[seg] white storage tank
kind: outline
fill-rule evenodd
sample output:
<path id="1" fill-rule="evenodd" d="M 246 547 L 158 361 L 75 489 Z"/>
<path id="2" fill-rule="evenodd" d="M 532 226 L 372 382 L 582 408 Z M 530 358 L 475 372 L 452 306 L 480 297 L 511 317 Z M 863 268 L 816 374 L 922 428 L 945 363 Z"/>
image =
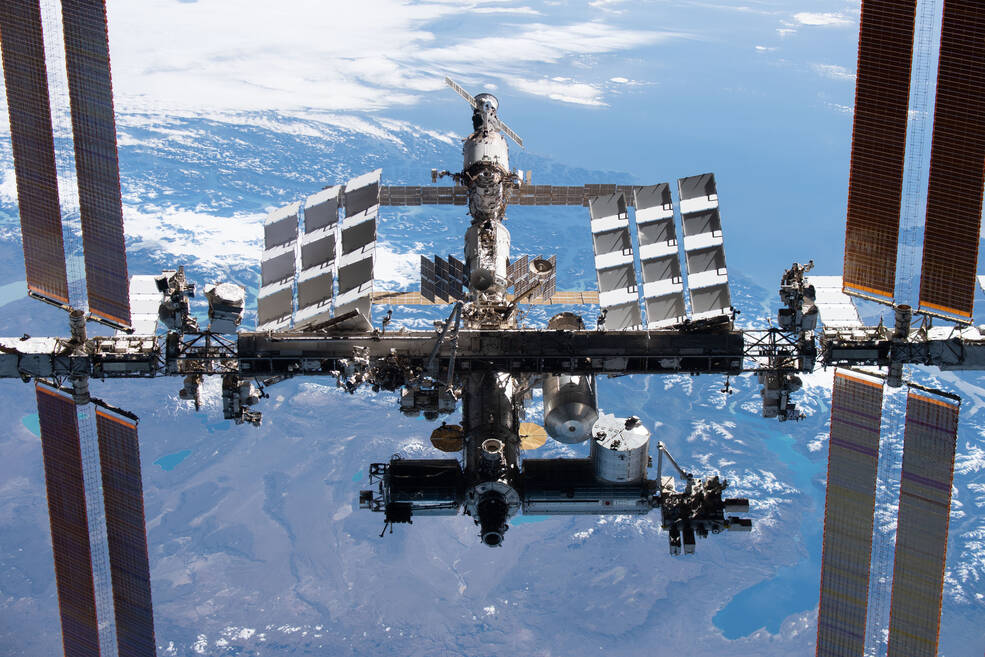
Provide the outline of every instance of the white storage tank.
<path id="1" fill-rule="evenodd" d="M 634 483 L 642 481 L 645 476 L 648 465 L 648 448 L 650 433 L 637 417 L 618 418 L 611 414 L 602 413 L 594 427 L 591 448 L 591 457 L 594 467 L 595 475 L 599 480 L 612 483 Z"/>

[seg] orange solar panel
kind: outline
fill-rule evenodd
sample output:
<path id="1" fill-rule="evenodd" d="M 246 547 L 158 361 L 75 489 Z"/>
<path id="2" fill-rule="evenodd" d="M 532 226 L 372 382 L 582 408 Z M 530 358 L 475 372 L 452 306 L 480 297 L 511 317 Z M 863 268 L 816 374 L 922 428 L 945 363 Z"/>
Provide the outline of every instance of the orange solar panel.
<path id="1" fill-rule="evenodd" d="M 108 548 L 119 654 L 137 657 L 154 657 L 156 651 L 141 474 L 136 421 L 102 409 L 96 409 L 96 417 L 102 482 L 105 505 Z"/>
<path id="2" fill-rule="evenodd" d="M 820 657 L 840 657 L 848 655 L 862 655 L 864 649 L 873 525 L 883 391 L 881 384 L 863 377 L 838 371 L 835 375 L 831 406 L 831 420 L 827 477 L 816 654 Z"/>
<path id="3" fill-rule="evenodd" d="M 861 13 L 856 94 L 846 228 L 844 275 L 844 291 L 892 300 L 894 295 L 898 238 L 916 1 L 912 0 L 863 0 Z"/>
<path id="4" fill-rule="evenodd" d="M 952 482 L 958 421 L 958 406 L 952 402 L 911 391 L 908 396 L 893 577 L 887 657 L 937 657 Z"/>
<path id="5" fill-rule="evenodd" d="M 970 322 L 973 308 L 975 277 L 977 267 L 985 159 L 985 6 L 979 0 L 946 0 L 943 14 L 932 147 L 930 168 L 920 296 L 920 309 Z"/>
<path id="6" fill-rule="evenodd" d="M 92 314 L 117 325 L 130 326 L 129 281 L 126 262 L 115 118 L 111 81 L 105 1 L 63 0 L 62 5 L 67 70 L 75 152 L 89 309 Z"/>
<path id="7" fill-rule="evenodd" d="M 50 300 L 67 304 L 69 299 L 47 79 L 39 1 L 0 2 L 0 47 L 2 54 L 24 253 L 27 284 L 31 292 Z"/>
<path id="8" fill-rule="evenodd" d="M 36 385 L 36 391 L 54 560 L 65 657 L 98 657 L 100 652 L 90 543 L 81 450 L 75 404 L 70 396 L 46 386 Z"/>

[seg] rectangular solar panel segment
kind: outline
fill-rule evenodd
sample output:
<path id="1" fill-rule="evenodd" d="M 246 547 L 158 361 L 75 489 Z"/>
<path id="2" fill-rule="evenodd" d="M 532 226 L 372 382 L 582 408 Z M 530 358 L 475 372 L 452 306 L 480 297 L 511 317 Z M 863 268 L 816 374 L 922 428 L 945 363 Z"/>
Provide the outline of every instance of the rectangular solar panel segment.
<path id="1" fill-rule="evenodd" d="M 937 657 L 941 609 L 959 408 L 953 401 L 911 389 L 908 393 L 891 602 L 887 657 Z"/>
<path id="2" fill-rule="evenodd" d="M 339 200 L 340 186 L 333 186 L 324 189 L 319 192 L 308 197 L 305 202 L 304 209 L 304 228 L 306 234 L 339 223 Z"/>
<path id="3" fill-rule="evenodd" d="M 882 382 L 864 375 L 836 370 L 833 384 L 824 524 L 817 644 L 816 654 L 820 657 L 862 656 L 864 650 L 872 540 L 883 391 Z"/>
<path id="4" fill-rule="evenodd" d="M 299 225 L 299 217 L 300 203 L 295 202 L 271 211 L 266 218 L 264 224 L 264 250 L 270 250 L 276 247 L 293 243 L 298 239 Z"/>
<path id="5" fill-rule="evenodd" d="M 985 7 L 976 0 L 946 0 L 943 13 L 935 111 L 928 190 L 919 309 L 961 322 L 971 323 L 980 236 L 983 184 L 985 173 Z"/>
<path id="6" fill-rule="evenodd" d="M 0 50 L 2 57 L 24 254 L 27 285 L 31 293 L 60 304 L 69 304 L 69 298 L 48 88 L 39 0 L 0 3 Z"/>
<path id="7" fill-rule="evenodd" d="M 95 411 L 106 522 L 108 550 L 112 585 L 118 650 L 121 656 L 154 657 L 156 650 L 141 471 L 136 420 L 109 410 L 97 407 Z"/>
<path id="8" fill-rule="evenodd" d="M 861 10 L 855 109 L 847 211 L 844 274 L 844 290 L 891 302 L 894 296 L 899 223 L 908 111 L 916 0 L 864 0 Z"/>
<path id="9" fill-rule="evenodd" d="M 732 311 L 716 182 L 714 173 L 707 173 L 678 179 L 687 279 L 691 303 L 692 319 L 705 319 L 728 314 Z"/>
<path id="10" fill-rule="evenodd" d="M 115 325 L 129 327 L 131 321 L 128 291 L 129 276 L 127 272 L 115 118 L 111 81 L 105 1 L 63 0 L 62 9 L 67 74 L 77 175 L 89 312 L 94 316 Z"/>
<path id="11" fill-rule="evenodd" d="M 660 328 L 682 323 L 686 318 L 683 281 L 679 256 L 679 249 L 674 221 L 674 209 L 669 183 L 660 184 L 637 188 L 635 192 L 635 212 L 643 288 L 644 304 L 648 328 Z"/>
<path id="12" fill-rule="evenodd" d="M 381 170 L 376 170 L 352 179 L 345 185 L 344 199 L 345 217 L 349 218 L 364 213 L 374 213 L 379 204 L 379 185 Z"/>
<path id="13" fill-rule="evenodd" d="M 70 395 L 38 383 L 36 390 L 46 487 L 64 652 L 65 656 L 96 657 L 100 654 L 97 617 L 80 439 L 75 405 Z"/>

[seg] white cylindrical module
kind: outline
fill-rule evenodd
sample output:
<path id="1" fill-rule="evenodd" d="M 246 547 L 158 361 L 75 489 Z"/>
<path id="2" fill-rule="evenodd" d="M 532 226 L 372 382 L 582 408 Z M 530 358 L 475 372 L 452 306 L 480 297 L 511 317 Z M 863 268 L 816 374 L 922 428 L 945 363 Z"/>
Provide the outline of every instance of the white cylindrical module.
<path id="1" fill-rule="evenodd" d="M 475 165 L 479 163 L 486 163 L 496 165 L 504 171 L 509 172 L 508 147 L 505 139 L 499 132 L 489 131 L 483 134 L 477 135 L 465 141 L 463 148 L 464 163 L 463 170 L 467 172 Z"/>
<path id="2" fill-rule="evenodd" d="M 501 222 L 492 222 L 487 225 L 472 224 L 467 230 L 465 240 L 465 252 L 470 274 L 470 288 L 480 291 L 485 291 L 495 285 L 499 285 L 504 293 L 508 285 L 507 276 L 507 261 L 510 248 L 510 232 Z"/>
<path id="3" fill-rule="evenodd" d="M 568 444 L 582 443 L 592 436 L 592 429 L 599 417 L 597 407 L 595 384 L 594 376 L 550 375 L 543 377 L 542 385 L 544 409 L 544 426 L 550 436 L 560 442 Z"/>
<path id="4" fill-rule="evenodd" d="M 645 476 L 648 463 L 648 448 L 650 433 L 637 417 L 617 418 L 613 415 L 602 413 L 594 426 L 591 450 L 591 458 L 593 462 L 596 477 L 600 480 L 611 483 L 631 483 L 640 482 Z"/>

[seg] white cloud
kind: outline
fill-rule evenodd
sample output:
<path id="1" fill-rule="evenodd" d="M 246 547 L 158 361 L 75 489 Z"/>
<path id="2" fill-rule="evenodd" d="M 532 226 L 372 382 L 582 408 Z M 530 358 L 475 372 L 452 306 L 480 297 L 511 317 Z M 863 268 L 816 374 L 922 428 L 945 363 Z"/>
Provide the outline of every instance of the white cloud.
<path id="1" fill-rule="evenodd" d="M 606 104 L 602 99 L 602 91 L 600 87 L 591 84 L 568 81 L 561 81 L 545 78 L 537 80 L 529 80 L 517 78 L 510 80 L 510 84 L 520 91 L 535 95 L 544 96 L 557 101 L 575 104 L 594 106 L 605 106 Z"/>
<path id="2" fill-rule="evenodd" d="M 116 100 L 119 111 L 196 110 L 318 109 L 331 111 L 372 110 L 416 103 L 424 93 L 441 90 L 445 73 L 476 83 L 508 83 L 513 77 L 530 78 L 546 73 L 542 67 L 580 56 L 622 52 L 685 35 L 646 29 L 623 29 L 600 20 L 572 22 L 563 7 L 542 9 L 504 5 L 493 0 L 478 0 L 466 3 L 428 0 L 410 4 L 404 0 L 363 0 L 358 3 L 325 3 L 320 0 L 301 0 L 274 7 L 264 0 L 216 0 L 183 4 L 172 0 L 145 0 L 139 3 L 109 3 L 109 23 Z M 434 31 L 442 20 L 470 14 L 482 14 L 483 28 L 480 33 L 453 31 L 438 38 Z M 585 89 L 573 94 L 545 94 L 563 102 L 586 102 Z M 591 102 L 601 103 L 601 97 L 589 96 Z"/>
<path id="3" fill-rule="evenodd" d="M 761 45 L 756 45 L 754 49 L 758 52 L 771 52 L 776 50 L 776 48 L 774 47 L 769 47 Z"/>
<path id="4" fill-rule="evenodd" d="M 811 67 L 815 72 L 824 77 L 836 80 L 855 80 L 856 76 L 853 72 L 840 65 L 826 64 L 812 64 Z"/>
<path id="5" fill-rule="evenodd" d="M 793 15 L 794 20 L 798 25 L 828 27 L 840 27 L 849 26 L 854 24 L 853 20 L 844 14 L 839 12 L 799 12 Z"/>

